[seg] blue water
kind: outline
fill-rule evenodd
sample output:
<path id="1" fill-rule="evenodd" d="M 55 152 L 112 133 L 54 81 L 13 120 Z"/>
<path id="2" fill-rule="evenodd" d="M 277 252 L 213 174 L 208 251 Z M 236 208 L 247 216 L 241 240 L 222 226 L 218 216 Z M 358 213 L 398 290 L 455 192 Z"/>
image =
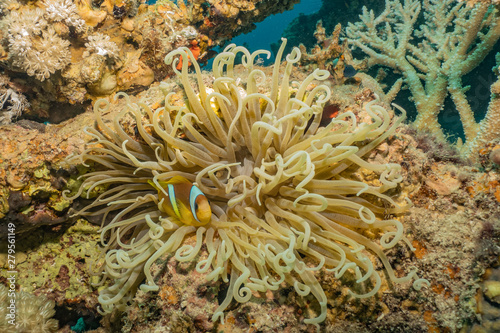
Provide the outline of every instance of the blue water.
<path id="1" fill-rule="evenodd" d="M 260 23 L 256 23 L 257 28 L 249 33 L 238 36 L 232 39 L 231 42 L 242 46 L 245 42 L 247 47 L 252 52 L 260 49 L 271 50 L 271 44 L 279 41 L 286 27 L 297 17 L 301 14 L 307 15 L 317 12 L 320 8 L 322 4 L 322 0 L 302 0 L 300 3 L 296 4 L 292 10 L 270 16 Z"/>

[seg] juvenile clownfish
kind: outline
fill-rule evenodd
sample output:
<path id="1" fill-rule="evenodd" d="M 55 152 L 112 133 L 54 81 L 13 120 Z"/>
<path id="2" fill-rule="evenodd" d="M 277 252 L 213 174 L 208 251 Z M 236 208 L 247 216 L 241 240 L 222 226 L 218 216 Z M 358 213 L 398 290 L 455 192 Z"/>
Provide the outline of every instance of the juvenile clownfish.
<path id="1" fill-rule="evenodd" d="M 160 189 L 153 181 L 149 180 L 148 183 L 154 187 L 158 192 L 158 198 L 161 203 L 161 207 L 169 216 L 176 218 L 183 224 L 193 226 L 202 226 L 210 222 L 211 216 L 211 209 L 208 200 L 201 190 L 184 177 L 180 176 L 175 176 L 167 181 L 160 181 L 158 182 L 162 189 Z"/>

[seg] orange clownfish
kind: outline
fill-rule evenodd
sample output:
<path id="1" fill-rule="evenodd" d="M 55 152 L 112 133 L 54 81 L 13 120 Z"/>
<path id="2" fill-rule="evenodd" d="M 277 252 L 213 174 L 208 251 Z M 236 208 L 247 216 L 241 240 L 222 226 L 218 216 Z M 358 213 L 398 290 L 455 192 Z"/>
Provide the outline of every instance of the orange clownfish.
<path id="1" fill-rule="evenodd" d="M 210 222 L 211 216 L 211 209 L 208 200 L 201 190 L 184 177 L 180 176 L 175 176 L 167 181 L 159 181 L 160 189 L 153 181 L 149 180 L 148 183 L 158 190 L 158 198 L 161 203 L 161 208 L 169 215 L 177 219 L 183 224 L 193 226 L 202 226 Z"/>

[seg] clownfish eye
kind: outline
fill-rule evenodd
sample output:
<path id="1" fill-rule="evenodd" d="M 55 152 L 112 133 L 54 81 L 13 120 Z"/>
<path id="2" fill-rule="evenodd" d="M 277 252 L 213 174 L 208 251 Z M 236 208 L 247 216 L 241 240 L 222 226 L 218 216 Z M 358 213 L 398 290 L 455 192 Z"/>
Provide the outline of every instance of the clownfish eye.
<path id="1" fill-rule="evenodd" d="M 195 201 L 195 208 L 194 206 L 195 211 L 198 211 L 199 206 L 198 205 Z"/>

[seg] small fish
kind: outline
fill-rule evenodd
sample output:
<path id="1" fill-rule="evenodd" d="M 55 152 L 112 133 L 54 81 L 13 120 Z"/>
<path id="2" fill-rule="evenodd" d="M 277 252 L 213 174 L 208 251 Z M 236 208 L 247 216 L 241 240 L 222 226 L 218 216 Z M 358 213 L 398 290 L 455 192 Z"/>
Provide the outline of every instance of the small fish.
<path id="1" fill-rule="evenodd" d="M 192 40 L 190 43 L 190 45 L 188 47 L 192 54 L 195 60 L 198 60 L 199 56 L 200 58 L 201 49 L 197 40 Z M 182 68 L 183 60 L 181 55 L 179 58 L 179 61 L 176 67 L 177 70 L 181 70 Z M 192 62 L 188 55 L 188 67 L 192 66 Z"/>
<path id="2" fill-rule="evenodd" d="M 320 122 L 320 126 L 324 126 L 326 127 L 332 120 L 334 118 L 339 114 L 340 109 L 339 105 L 327 103 L 324 107 L 323 110 L 322 117 Z"/>
<path id="3" fill-rule="evenodd" d="M 344 69 L 343 74 L 345 78 L 350 78 L 357 74 L 357 71 L 353 66 L 349 65 L 345 65 Z"/>
<path id="4" fill-rule="evenodd" d="M 175 176 L 166 182 L 160 181 L 158 182 L 162 189 L 159 189 L 153 181 L 149 180 L 148 183 L 158 190 L 158 197 L 160 202 L 163 200 L 161 208 L 170 216 L 176 218 L 183 224 L 193 226 L 202 226 L 210 222 L 211 216 L 211 209 L 208 200 L 201 190 L 184 177 L 180 176 Z"/>

